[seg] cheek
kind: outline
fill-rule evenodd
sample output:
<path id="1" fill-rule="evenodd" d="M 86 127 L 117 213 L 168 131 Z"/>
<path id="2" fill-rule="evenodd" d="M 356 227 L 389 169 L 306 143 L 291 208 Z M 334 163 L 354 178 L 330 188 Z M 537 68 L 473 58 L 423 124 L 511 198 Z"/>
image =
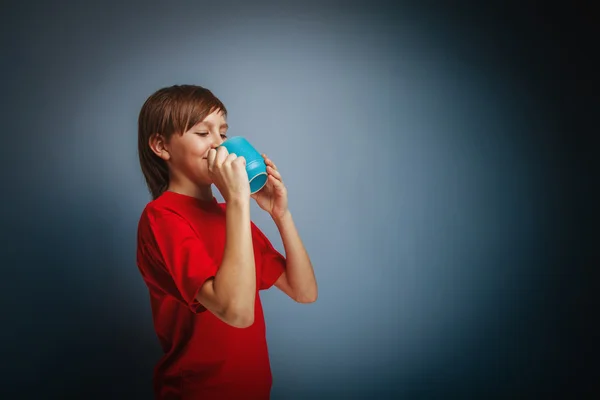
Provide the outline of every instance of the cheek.
<path id="1" fill-rule="evenodd" d="M 210 143 L 203 138 L 199 137 L 195 137 L 186 142 L 186 152 L 188 157 L 204 157 L 208 151 L 210 147 Z"/>
<path id="2" fill-rule="evenodd" d="M 208 152 L 209 146 L 206 146 L 201 143 L 191 143 L 185 148 L 185 152 L 183 155 L 186 163 L 190 169 L 198 171 L 199 168 L 203 170 L 206 166 L 207 161 L 204 158 Z"/>
<path id="3" fill-rule="evenodd" d="M 186 160 L 192 160 L 195 158 L 200 158 L 204 156 L 204 154 L 207 150 L 207 146 L 204 146 L 201 142 L 197 141 L 188 140 L 181 143 L 176 150 L 176 155 L 179 159 Z"/>
<path id="4" fill-rule="evenodd" d="M 191 172 L 194 171 L 198 172 L 199 168 L 205 168 L 201 165 L 207 161 L 201 158 L 205 157 L 210 147 L 210 143 L 199 136 L 185 135 L 176 144 L 173 148 L 173 163 L 179 165 L 183 168 Z"/>
<path id="5" fill-rule="evenodd" d="M 206 162 L 206 160 L 202 159 L 207 156 L 208 149 L 203 147 L 195 147 L 191 149 L 190 148 L 187 157 L 187 158 L 189 162 L 196 164 L 204 162 Z"/>

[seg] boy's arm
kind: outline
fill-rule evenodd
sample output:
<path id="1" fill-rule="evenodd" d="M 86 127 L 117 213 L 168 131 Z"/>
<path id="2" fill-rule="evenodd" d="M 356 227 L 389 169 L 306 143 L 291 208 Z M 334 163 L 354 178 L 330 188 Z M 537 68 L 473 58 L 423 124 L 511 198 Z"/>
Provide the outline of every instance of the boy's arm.
<path id="1" fill-rule="evenodd" d="M 281 217 L 273 219 L 280 233 L 286 254 L 286 269 L 275 283 L 275 286 L 299 303 L 311 303 L 316 301 L 318 296 L 318 290 L 314 271 L 309 257 L 296 228 L 291 214 L 289 210 Z"/>
<path id="2" fill-rule="evenodd" d="M 255 295 L 256 291 L 256 277 L 250 219 L 250 208 L 249 201 L 242 200 L 238 201 L 231 201 L 227 204 L 226 217 L 226 242 L 222 262 L 215 276 L 204 282 L 195 299 L 219 318 L 230 325 L 241 328 L 247 327 L 253 324 L 254 320 Z"/>

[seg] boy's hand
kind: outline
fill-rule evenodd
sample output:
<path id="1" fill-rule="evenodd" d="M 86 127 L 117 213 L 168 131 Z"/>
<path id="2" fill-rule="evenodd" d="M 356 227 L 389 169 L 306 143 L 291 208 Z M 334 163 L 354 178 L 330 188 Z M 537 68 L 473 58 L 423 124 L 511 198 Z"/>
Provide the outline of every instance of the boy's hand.
<path id="1" fill-rule="evenodd" d="M 215 185 L 223 196 L 226 202 L 236 199 L 244 200 L 249 199 L 250 191 L 248 176 L 245 168 L 246 164 L 245 158 L 232 153 L 230 154 L 224 146 L 217 149 L 210 149 L 207 157 L 209 174 Z"/>
<path id="2" fill-rule="evenodd" d="M 268 179 L 266 185 L 258 192 L 250 196 L 256 201 L 260 208 L 266 211 L 275 219 L 283 217 L 287 213 L 288 209 L 287 189 L 283 183 L 281 176 L 274 163 L 264 154 L 262 154 L 263 157 L 267 166 Z"/>

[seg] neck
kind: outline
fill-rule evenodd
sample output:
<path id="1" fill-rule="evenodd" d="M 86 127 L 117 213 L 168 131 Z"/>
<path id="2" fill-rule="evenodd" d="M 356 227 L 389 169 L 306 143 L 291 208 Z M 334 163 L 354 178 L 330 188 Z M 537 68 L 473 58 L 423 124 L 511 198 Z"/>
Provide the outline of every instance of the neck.
<path id="1" fill-rule="evenodd" d="M 193 197 L 203 201 L 208 201 L 212 200 L 213 196 L 211 185 L 197 185 L 192 183 L 184 184 L 175 181 L 171 181 L 167 189 L 169 191 Z"/>

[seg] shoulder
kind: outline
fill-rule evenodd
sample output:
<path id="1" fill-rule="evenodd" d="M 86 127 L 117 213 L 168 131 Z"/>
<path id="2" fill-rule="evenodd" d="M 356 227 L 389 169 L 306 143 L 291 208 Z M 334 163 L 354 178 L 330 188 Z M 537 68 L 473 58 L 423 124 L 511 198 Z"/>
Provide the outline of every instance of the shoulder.
<path id="1" fill-rule="evenodd" d="M 189 224 L 183 212 L 182 212 L 159 198 L 150 202 L 144 207 L 139 220 L 138 228 L 142 229 L 146 228 L 152 230 L 163 225 L 184 224 Z"/>

